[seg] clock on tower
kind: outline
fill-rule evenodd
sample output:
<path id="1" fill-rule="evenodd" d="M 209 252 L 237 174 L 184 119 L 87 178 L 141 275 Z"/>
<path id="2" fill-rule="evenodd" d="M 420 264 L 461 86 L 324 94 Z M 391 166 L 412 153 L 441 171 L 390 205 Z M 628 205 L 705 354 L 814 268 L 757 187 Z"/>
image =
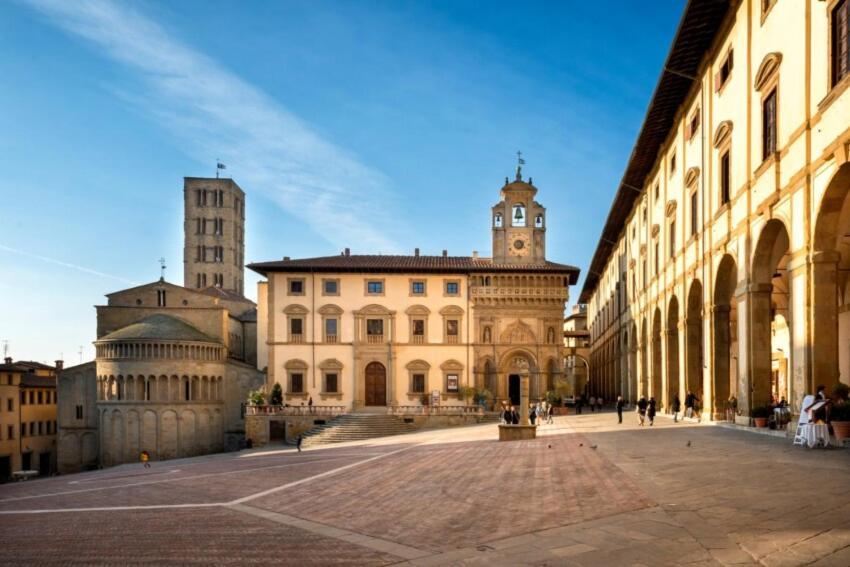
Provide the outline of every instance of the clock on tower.
<path id="1" fill-rule="evenodd" d="M 511 182 L 507 180 L 500 193 L 500 200 L 491 210 L 491 223 L 494 263 L 534 264 L 545 262 L 545 208 L 534 200 L 537 192 L 530 179 L 526 182 L 522 178 L 521 167 L 525 162 L 520 159 L 517 167 L 516 178 Z"/>

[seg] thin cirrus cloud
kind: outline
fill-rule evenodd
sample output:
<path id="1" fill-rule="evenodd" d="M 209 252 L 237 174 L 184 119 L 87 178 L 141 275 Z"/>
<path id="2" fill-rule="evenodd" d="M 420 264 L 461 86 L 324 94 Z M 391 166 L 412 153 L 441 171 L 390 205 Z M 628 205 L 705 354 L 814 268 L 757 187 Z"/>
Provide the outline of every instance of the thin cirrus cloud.
<path id="1" fill-rule="evenodd" d="M 313 228 L 316 233 L 338 247 L 355 243 L 362 248 L 390 252 L 398 248 L 386 232 L 374 227 L 393 227 L 391 211 L 395 198 L 384 175 L 360 162 L 349 152 L 322 138 L 305 123 L 257 88 L 243 80 L 207 56 L 172 38 L 163 27 L 142 13 L 106 0 L 84 0 L 76 3 L 63 0 L 23 0 L 53 23 L 71 34 L 85 39 L 101 49 L 104 54 L 136 72 L 144 91 L 124 98 L 139 106 L 159 123 L 185 142 L 187 151 L 200 160 L 215 156 L 238 167 L 240 182 L 263 194 L 287 212 Z"/>
<path id="2" fill-rule="evenodd" d="M 84 273 L 101 277 L 115 280 L 132 285 L 138 285 L 138 283 L 125 278 L 86 267 L 45 256 L 36 254 L 23 250 L 0 244 L 0 250 L 21 256 L 41 261 L 47 263 L 78 271 Z"/>

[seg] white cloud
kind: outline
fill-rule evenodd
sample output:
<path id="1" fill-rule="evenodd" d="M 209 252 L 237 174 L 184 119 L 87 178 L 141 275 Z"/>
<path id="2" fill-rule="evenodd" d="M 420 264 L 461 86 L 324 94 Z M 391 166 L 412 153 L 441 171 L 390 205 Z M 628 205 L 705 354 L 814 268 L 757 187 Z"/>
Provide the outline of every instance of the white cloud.
<path id="1" fill-rule="evenodd" d="M 310 126 L 259 90 L 205 55 L 178 41 L 161 26 L 142 13 L 106 0 L 23 0 L 61 28 L 98 46 L 106 55 L 137 72 L 144 92 L 133 92 L 132 100 L 176 135 L 187 142 L 187 151 L 201 162 L 217 157 L 237 171 L 240 184 L 254 191 L 262 192 L 290 214 L 312 227 L 317 234 L 339 247 L 350 246 L 363 250 L 394 251 L 397 247 L 380 227 L 393 227 L 393 195 L 383 174 L 361 163 L 350 153 L 317 135 Z"/>
<path id="2" fill-rule="evenodd" d="M 127 284 L 138 285 L 138 283 L 128 279 L 75 264 L 52 258 L 32 253 L 26 251 L 0 244 L 0 250 L 29 258 L 56 265 L 75 270 L 95 276 L 117 280 Z"/>

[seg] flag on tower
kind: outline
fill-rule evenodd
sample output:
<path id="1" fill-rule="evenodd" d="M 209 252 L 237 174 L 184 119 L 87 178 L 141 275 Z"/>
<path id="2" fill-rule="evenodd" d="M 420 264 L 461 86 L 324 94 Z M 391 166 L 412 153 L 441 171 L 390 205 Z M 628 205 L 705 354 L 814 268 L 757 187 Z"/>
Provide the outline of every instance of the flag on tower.
<path id="1" fill-rule="evenodd" d="M 222 163 L 218 162 L 217 165 L 217 169 L 223 170 L 226 169 L 226 165 Z"/>

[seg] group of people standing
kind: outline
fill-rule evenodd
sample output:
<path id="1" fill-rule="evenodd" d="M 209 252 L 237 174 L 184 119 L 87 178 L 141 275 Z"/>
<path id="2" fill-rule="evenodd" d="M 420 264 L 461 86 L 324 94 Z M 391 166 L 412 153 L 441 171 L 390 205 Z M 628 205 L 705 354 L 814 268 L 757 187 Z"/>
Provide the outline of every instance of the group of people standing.
<path id="1" fill-rule="evenodd" d="M 638 424 L 643 427 L 648 420 L 650 426 L 654 425 L 654 419 L 657 412 L 657 402 L 653 396 L 648 399 L 644 396 L 641 396 L 636 405 L 636 411 L 638 418 Z M 689 390 L 686 395 L 685 402 L 685 417 L 700 419 L 699 408 L 699 399 L 694 393 Z M 679 396 L 675 395 L 670 405 L 673 414 L 674 422 L 678 422 L 678 416 L 682 406 Z M 622 423 L 622 414 L 626 403 L 622 396 L 617 396 L 616 406 L 618 417 L 618 423 Z"/>
<path id="2" fill-rule="evenodd" d="M 578 395 L 575 399 L 575 404 L 576 414 L 581 414 L 585 403 L 588 406 L 591 412 L 597 411 L 601 412 L 604 401 L 602 396 L 597 396 L 591 395 L 586 398 L 582 395 Z"/>
<path id="3" fill-rule="evenodd" d="M 553 424 L 554 412 L 554 406 L 548 402 L 529 403 L 529 420 L 531 425 L 542 425 L 545 419 L 548 424 Z M 517 425 L 520 423 L 520 415 L 514 406 L 503 405 L 503 409 L 500 416 L 500 424 Z"/>

